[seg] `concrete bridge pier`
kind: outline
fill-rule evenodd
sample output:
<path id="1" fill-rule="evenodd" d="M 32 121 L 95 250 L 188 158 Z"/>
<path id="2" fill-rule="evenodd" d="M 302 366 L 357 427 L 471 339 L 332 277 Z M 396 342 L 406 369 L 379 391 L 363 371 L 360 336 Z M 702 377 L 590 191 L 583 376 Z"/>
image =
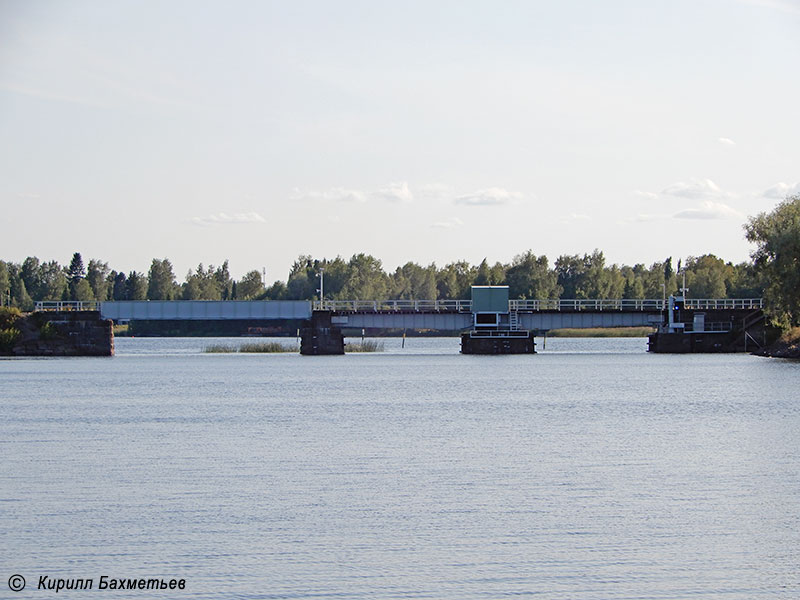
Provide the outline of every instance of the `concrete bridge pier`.
<path id="1" fill-rule="evenodd" d="M 313 311 L 311 318 L 301 330 L 301 341 L 300 354 L 305 355 L 344 355 L 344 338 L 340 328 L 332 325 L 332 311 Z"/>

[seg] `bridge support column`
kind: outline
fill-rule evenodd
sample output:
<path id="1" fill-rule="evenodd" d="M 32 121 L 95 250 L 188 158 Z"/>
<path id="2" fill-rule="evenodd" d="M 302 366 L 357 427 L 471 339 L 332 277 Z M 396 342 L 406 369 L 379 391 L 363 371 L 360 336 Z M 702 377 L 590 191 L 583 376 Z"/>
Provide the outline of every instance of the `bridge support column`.
<path id="1" fill-rule="evenodd" d="M 506 331 L 502 330 L 494 330 L 490 331 L 473 331 L 462 333 L 461 338 L 461 354 L 536 354 L 533 335 L 529 331 L 523 330 Z"/>
<path id="2" fill-rule="evenodd" d="M 344 338 L 340 328 L 331 326 L 331 311 L 314 311 L 311 318 L 301 330 L 301 343 L 300 354 L 305 355 L 344 355 Z"/>

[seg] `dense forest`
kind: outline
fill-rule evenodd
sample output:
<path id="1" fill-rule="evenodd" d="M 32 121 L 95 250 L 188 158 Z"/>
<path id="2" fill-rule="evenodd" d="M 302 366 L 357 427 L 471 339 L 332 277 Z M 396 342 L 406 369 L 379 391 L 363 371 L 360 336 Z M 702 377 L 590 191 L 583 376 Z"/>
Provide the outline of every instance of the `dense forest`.
<path id="1" fill-rule="evenodd" d="M 751 298 L 766 295 L 772 306 L 772 315 L 788 324 L 800 319 L 798 268 L 800 257 L 800 197 L 788 198 L 771 213 L 752 218 L 746 228 L 747 239 L 759 245 L 751 262 L 734 264 L 710 254 L 674 261 L 670 256 L 649 266 L 608 264 L 602 251 L 596 250 L 589 254 L 560 256 L 551 264 L 547 257 L 528 251 L 518 255 L 509 263 L 482 261 L 478 266 L 462 260 L 441 267 L 410 262 L 388 273 L 378 258 L 361 252 L 348 260 L 338 257 L 331 259 L 301 255 L 291 267 L 287 280 L 265 285 L 260 271 L 254 269 L 236 281 L 231 277 L 227 259 L 219 267 L 200 264 L 179 283 L 169 258 L 153 258 L 148 271 L 117 272 L 101 259 L 90 259 L 87 265 L 76 251 L 67 266 L 30 256 L 20 263 L 0 261 L 0 289 L 3 304 L 30 310 L 36 300 L 305 300 L 318 298 L 320 274 L 324 270 L 324 290 L 326 299 L 469 299 L 471 285 L 509 285 L 510 297 L 523 299 L 590 298 L 657 298 L 678 292 L 685 279 L 688 295 L 695 298 Z"/>
<path id="2" fill-rule="evenodd" d="M 471 285 L 509 285 L 511 297 L 527 299 L 572 298 L 661 298 L 663 294 L 675 293 L 682 284 L 684 273 L 691 296 L 707 298 L 759 297 L 763 291 L 751 263 L 732 264 L 712 255 L 691 257 L 675 266 L 671 257 L 651 265 L 608 265 L 602 251 L 595 250 L 592 254 L 559 256 L 551 266 L 548 258 L 529 251 L 517 256 L 508 264 L 481 262 L 478 266 L 462 260 L 440 267 L 409 262 L 392 272 L 386 272 L 380 260 L 368 254 L 357 254 L 346 260 L 340 257 L 328 260 L 301 255 L 292 265 L 286 282 L 278 281 L 266 288 L 259 270 L 251 271 L 236 281 L 231 277 L 227 260 L 219 266 L 200 266 L 186 274 L 182 283 L 177 282 L 170 259 L 153 259 L 148 272 L 118 272 L 100 259 L 91 259 L 85 266 L 80 253 L 75 253 L 67 266 L 29 256 L 21 264 L 0 261 L 0 290 L 4 290 L 4 303 L 28 310 L 37 300 L 262 300 L 311 300 L 319 297 L 320 273 L 324 270 L 324 297 L 331 299 L 468 299 Z"/>

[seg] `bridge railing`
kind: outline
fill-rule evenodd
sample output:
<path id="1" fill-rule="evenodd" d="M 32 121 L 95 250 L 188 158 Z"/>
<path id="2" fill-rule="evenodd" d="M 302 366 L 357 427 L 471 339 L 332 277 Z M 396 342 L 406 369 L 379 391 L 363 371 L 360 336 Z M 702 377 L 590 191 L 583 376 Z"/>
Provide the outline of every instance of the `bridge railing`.
<path id="1" fill-rule="evenodd" d="M 664 301 L 660 299 L 547 299 L 545 300 L 509 300 L 509 307 L 510 311 L 525 312 L 552 311 L 607 311 L 612 310 L 639 311 L 643 312 L 664 310 Z"/>
<path id="2" fill-rule="evenodd" d="M 662 299 L 549 299 L 545 300 L 509 300 L 509 311 L 514 312 L 567 311 L 601 311 L 655 312 L 665 310 L 667 303 Z M 313 302 L 313 310 L 325 310 L 341 312 L 471 312 L 472 302 L 467 300 L 325 300 Z M 751 299 L 685 299 L 684 308 L 696 310 L 742 309 L 763 309 L 763 298 Z"/>
<path id="3" fill-rule="evenodd" d="M 547 300 L 509 300 L 509 311 L 515 312 L 564 311 L 663 311 L 666 307 L 663 299 L 549 299 Z M 312 302 L 313 310 L 326 310 L 338 312 L 471 312 L 472 304 L 470 300 L 326 300 Z M 762 298 L 738 299 L 689 299 L 684 302 L 685 308 L 694 310 L 761 309 L 765 306 Z M 40 301 L 35 303 L 35 311 L 100 311 L 100 301 Z"/>
<path id="4" fill-rule="evenodd" d="M 387 312 L 391 311 L 398 312 L 471 312 L 471 301 L 467 300 L 325 300 L 313 302 L 313 310 L 323 310 L 343 312 Z"/>
<path id="5" fill-rule="evenodd" d="M 764 301 L 760 298 L 752 299 L 686 299 L 684 304 L 686 308 L 697 310 L 737 309 L 760 309 L 764 308 Z"/>
<path id="6" fill-rule="evenodd" d="M 35 303 L 35 311 L 100 311 L 100 303 L 96 301 L 39 301 Z"/>

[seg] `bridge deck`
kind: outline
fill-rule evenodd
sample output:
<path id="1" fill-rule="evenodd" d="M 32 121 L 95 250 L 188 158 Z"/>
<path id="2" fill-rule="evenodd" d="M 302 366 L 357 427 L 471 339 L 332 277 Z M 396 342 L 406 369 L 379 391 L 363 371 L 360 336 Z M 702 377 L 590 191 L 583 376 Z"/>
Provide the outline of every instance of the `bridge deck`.
<path id="1" fill-rule="evenodd" d="M 222 320 L 260 321 L 269 320 L 305 320 L 310 318 L 313 311 L 331 311 L 338 324 L 345 327 L 366 328 L 461 330 L 473 327 L 472 303 L 467 300 L 327 300 L 321 301 L 164 301 L 68 302 L 37 302 L 36 310 L 99 310 L 102 316 L 117 321 L 146 320 L 150 321 L 179 320 L 213 321 Z M 664 299 L 563 299 L 559 300 L 509 300 L 509 312 L 518 314 L 518 326 L 525 329 L 542 330 L 562 328 L 611 327 L 653 325 L 661 321 L 665 308 Z M 763 308 L 762 299 L 687 299 L 684 304 L 687 310 L 729 311 L 756 310 Z"/>
<path id="2" fill-rule="evenodd" d="M 650 312 L 666 310 L 666 301 L 662 299 L 550 299 L 546 300 L 509 300 L 509 312 L 516 312 L 569 311 L 580 312 L 591 311 L 595 312 L 612 311 L 639 312 Z M 443 312 L 472 313 L 472 302 L 467 300 L 326 300 L 313 302 L 313 311 L 323 310 L 339 313 L 395 312 Z M 686 309 L 695 310 L 724 310 L 759 309 L 763 308 L 763 299 L 687 299 L 684 304 Z"/>

